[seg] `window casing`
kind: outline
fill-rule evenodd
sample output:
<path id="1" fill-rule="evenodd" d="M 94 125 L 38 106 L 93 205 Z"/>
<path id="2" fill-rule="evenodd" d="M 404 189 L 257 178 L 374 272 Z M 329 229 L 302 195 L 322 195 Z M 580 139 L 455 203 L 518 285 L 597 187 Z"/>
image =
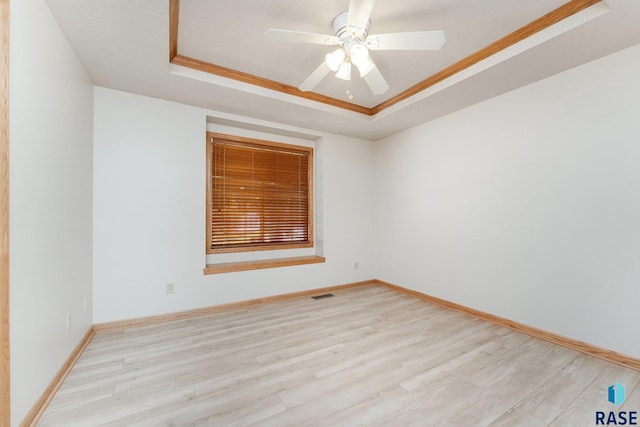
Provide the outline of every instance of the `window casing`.
<path id="1" fill-rule="evenodd" d="M 280 249 L 308 248 L 313 246 L 313 148 L 286 144 L 207 132 L 207 254 Z"/>

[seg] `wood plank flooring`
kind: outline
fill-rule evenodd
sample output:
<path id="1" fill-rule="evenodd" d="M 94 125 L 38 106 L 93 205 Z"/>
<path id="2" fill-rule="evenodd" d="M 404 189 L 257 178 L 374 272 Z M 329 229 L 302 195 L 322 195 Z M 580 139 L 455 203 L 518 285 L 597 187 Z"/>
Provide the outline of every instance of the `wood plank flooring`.
<path id="1" fill-rule="evenodd" d="M 383 288 L 373 285 L 334 292 L 335 297 L 316 300 L 304 298 L 256 306 L 189 319 L 96 334 L 43 415 L 39 426 L 295 426 L 306 425 L 329 426 L 489 426 L 595 425 L 595 411 L 616 410 L 607 400 L 607 387 L 617 381 L 627 388 L 627 401 L 617 410 L 640 411 L 640 372 L 625 368 Z"/>

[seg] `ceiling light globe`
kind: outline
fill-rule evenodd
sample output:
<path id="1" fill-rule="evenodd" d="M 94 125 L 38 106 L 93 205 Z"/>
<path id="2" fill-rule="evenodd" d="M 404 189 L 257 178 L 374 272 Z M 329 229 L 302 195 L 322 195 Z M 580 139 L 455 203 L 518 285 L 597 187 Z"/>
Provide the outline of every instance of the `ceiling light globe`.
<path id="1" fill-rule="evenodd" d="M 339 70 L 339 68 L 345 59 L 346 57 L 344 50 L 340 48 L 331 53 L 327 54 L 325 57 L 325 62 L 329 69 L 335 72 Z"/>
<path id="2" fill-rule="evenodd" d="M 360 77 L 365 77 L 375 66 L 373 62 L 371 61 L 369 57 L 366 58 L 366 59 L 359 64 L 357 64 L 357 67 L 360 72 Z"/>
<path id="3" fill-rule="evenodd" d="M 353 63 L 358 66 L 364 63 L 368 60 L 369 53 L 367 47 L 362 44 L 358 43 L 351 46 L 350 51 L 350 58 Z"/>
<path id="4" fill-rule="evenodd" d="M 351 63 L 346 61 L 340 65 L 340 66 L 335 76 L 341 79 L 346 80 L 350 80 L 351 68 Z"/>

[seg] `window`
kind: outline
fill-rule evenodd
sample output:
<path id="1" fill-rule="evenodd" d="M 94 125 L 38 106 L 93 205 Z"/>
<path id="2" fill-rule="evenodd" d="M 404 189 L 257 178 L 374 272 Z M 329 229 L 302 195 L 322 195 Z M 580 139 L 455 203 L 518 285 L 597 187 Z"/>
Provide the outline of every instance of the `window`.
<path id="1" fill-rule="evenodd" d="M 313 247 L 313 148 L 218 134 L 208 133 L 207 150 L 208 187 L 207 202 L 207 216 L 208 228 L 207 253 L 239 252 L 244 251 Z"/>

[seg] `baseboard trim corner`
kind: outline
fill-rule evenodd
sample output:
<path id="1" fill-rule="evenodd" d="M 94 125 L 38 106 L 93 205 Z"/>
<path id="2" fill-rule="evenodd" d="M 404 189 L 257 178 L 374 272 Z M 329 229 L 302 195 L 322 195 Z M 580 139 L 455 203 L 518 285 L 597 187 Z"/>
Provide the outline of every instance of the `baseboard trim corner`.
<path id="1" fill-rule="evenodd" d="M 376 280 L 377 284 L 403 293 L 422 300 L 447 308 L 470 315 L 475 317 L 528 335 L 537 338 L 595 357 L 639 371 L 640 371 L 640 359 L 587 343 L 527 325 L 449 301 L 413 290 L 384 281 Z"/>
<path id="2" fill-rule="evenodd" d="M 21 424 L 21 427 L 28 427 L 35 426 L 38 422 L 51 401 L 73 367 L 95 334 L 94 326 L 91 326 L 87 331 L 78 344 L 58 371 L 41 396 L 36 402 Z"/>

